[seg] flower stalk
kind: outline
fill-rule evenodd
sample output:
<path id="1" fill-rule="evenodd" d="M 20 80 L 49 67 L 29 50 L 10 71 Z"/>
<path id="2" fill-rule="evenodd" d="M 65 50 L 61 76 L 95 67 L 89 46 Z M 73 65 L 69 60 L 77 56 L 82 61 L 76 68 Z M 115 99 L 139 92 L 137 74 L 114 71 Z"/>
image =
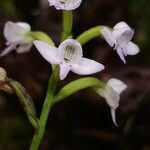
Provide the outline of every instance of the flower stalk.
<path id="1" fill-rule="evenodd" d="M 78 91 L 88 88 L 97 88 L 95 89 L 99 88 L 103 89 L 105 87 L 105 83 L 104 83 L 101 81 L 93 77 L 87 77 L 79 79 L 78 79 L 74 81 L 71 82 L 65 86 L 58 92 L 54 98 L 54 103 L 55 103 L 59 102 L 73 94 Z"/>
<path id="2" fill-rule="evenodd" d="M 84 32 L 75 39 L 82 45 L 86 44 L 87 42 L 97 37 L 101 36 L 100 30 L 102 30 L 100 29 L 104 27 L 102 26 L 98 26 L 94 27 Z"/>
<path id="3" fill-rule="evenodd" d="M 68 10 L 70 11 L 66 10 L 64 10 L 63 13 L 63 29 L 61 37 L 61 41 L 63 41 L 69 37 L 71 36 L 73 24 L 73 15 L 72 11 Z"/>
<path id="4" fill-rule="evenodd" d="M 37 131 L 36 131 L 31 143 L 30 150 L 38 150 L 41 142 L 43 138 L 45 131 L 47 121 L 49 114 L 50 111 L 53 105 L 53 99 L 55 91 L 57 84 L 59 77 L 58 79 L 59 70 L 58 66 L 55 66 L 52 74 L 49 81 L 48 88 L 45 100 L 43 106 L 39 122 L 39 127 Z"/>
<path id="5" fill-rule="evenodd" d="M 35 40 L 40 40 L 45 42 L 53 46 L 55 45 L 53 41 L 46 33 L 39 31 L 33 31 L 27 34 Z"/>

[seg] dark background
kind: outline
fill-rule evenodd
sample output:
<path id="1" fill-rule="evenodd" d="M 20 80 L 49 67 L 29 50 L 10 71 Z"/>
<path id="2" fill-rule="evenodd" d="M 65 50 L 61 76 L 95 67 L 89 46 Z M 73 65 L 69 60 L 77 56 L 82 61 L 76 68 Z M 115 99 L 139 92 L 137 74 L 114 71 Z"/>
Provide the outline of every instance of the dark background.
<path id="1" fill-rule="evenodd" d="M 112 27 L 117 23 L 121 21 L 127 22 L 135 31 L 134 42 L 140 46 L 140 53 L 135 56 L 128 56 L 126 66 L 122 63 L 115 51 L 112 50 L 104 40 L 97 38 L 83 46 L 84 52 L 84 56 L 91 58 L 103 63 L 106 68 L 103 72 L 94 75 L 94 76 L 105 81 L 113 77 L 123 80 L 128 85 L 128 89 L 121 95 L 120 105 L 117 111 L 117 120 L 119 127 L 116 127 L 111 120 L 110 109 L 107 105 L 104 99 L 87 89 L 79 92 L 70 97 L 65 101 L 60 103 L 53 107 L 47 126 L 46 134 L 40 149 L 43 150 L 105 150 L 109 149 L 114 150 L 150 150 L 150 67 L 150 52 L 149 48 L 150 40 L 150 0 L 83 0 L 82 4 L 79 8 L 75 10 L 74 17 L 74 28 L 73 26 L 74 37 L 76 37 L 82 32 L 97 25 L 108 25 Z M 3 34 L 3 27 L 7 21 L 24 21 L 29 23 L 34 31 L 41 30 L 50 35 L 58 46 L 60 42 L 61 24 L 61 11 L 57 11 L 52 7 L 48 7 L 48 0 L 0 0 L 0 49 L 5 49 L 5 40 Z M 14 51 L 5 57 L 0 59 L 0 65 L 6 69 L 9 77 L 18 81 L 24 85 L 31 95 L 37 108 L 38 116 L 40 113 L 45 95 L 48 79 L 51 72 L 50 64 L 44 60 L 33 46 L 29 53 L 18 55 Z M 18 100 L 15 95 L 9 95 L 1 91 L 0 98 L 0 150 L 28 150 L 33 134 L 33 129 L 29 123 L 25 114 Z M 70 73 L 63 82 L 59 83 L 58 90 L 64 85 L 70 81 L 80 77 L 76 74 Z"/>

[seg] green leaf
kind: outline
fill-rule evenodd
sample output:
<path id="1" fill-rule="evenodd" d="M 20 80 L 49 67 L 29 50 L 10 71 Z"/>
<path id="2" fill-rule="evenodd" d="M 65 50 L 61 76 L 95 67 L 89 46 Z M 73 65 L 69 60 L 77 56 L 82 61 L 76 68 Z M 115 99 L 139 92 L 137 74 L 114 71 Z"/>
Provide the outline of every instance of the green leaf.
<path id="1" fill-rule="evenodd" d="M 38 119 L 36 113 L 35 107 L 34 105 L 31 97 L 23 86 L 19 83 L 16 81 L 12 80 L 8 83 L 11 85 L 19 99 L 27 115 L 29 120 L 33 126 L 37 131 L 38 128 Z"/>

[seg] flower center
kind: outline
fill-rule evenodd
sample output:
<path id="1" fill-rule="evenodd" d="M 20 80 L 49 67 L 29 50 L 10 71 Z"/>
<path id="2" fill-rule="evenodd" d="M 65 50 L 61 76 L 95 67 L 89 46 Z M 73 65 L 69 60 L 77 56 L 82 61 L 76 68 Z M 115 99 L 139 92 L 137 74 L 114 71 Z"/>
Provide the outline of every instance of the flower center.
<path id="1" fill-rule="evenodd" d="M 60 0 L 61 5 L 62 4 L 65 4 L 67 0 Z"/>
<path id="2" fill-rule="evenodd" d="M 64 59 L 65 61 L 69 61 L 73 56 L 75 51 L 75 47 L 71 45 L 67 45 L 64 52 Z"/>

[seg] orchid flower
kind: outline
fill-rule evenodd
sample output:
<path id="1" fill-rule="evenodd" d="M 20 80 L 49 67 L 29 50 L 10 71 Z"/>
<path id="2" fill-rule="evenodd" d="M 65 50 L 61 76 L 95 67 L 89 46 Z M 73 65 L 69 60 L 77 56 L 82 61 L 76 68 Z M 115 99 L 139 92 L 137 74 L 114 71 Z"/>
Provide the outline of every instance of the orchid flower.
<path id="1" fill-rule="evenodd" d="M 100 31 L 104 38 L 111 47 L 115 47 L 112 49 L 116 50 L 119 56 L 124 63 L 126 63 L 125 56 L 130 55 L 137 55 L 135 54 L 139 53 L 139 47 L 135 44 L 132 42 L 131 41 L 132 38 L 134 34 L 133 28 L 132 30 L 125 22 L 120 22 L 116 24 L 112 30 L 111 29 L 107 27 L 103 27 Z"/>
<path id="2" fill-rule="evenodd" d="M 7 22 L 4 29 L 4 35 L 7 41 L 6 44 L 8 47 L 4 49 L 1 53 L 1 56 L 5 56 L 6 55 L 13 50 L 16 49 L 17 53 L 19 53 L 28 52 L 30 49 L 31 48 L 33 39 L 32 38 L 28 36 L 28 34 L 31 30 L 30 25 L 24 22 L 19 22 L 15 23 L 11 22 Z"/>
<path id="3" fill-rule="evenodd" d="M 75 73 L 81 75 L 87 75 L 95 73 L 103 70 L 104 68 L 105 67 L 101 64 L 93 60 L 82 57 L 82 48 L 80 44 L 80 43 L 75 40 L 71 39 L 67 39 L 58 46 L 60 47 L 57 48 L 46 43 L 42 41 L 35 41 L 33 42 L 34 44 L 37 48 L 40 53 L 49 63 L 54 64 L 58 64 L 60 67 L 60 79 L 62 80 L 66 77 L 70 70 Z"/>
<path id="4" fill-rule="evenodd" d="M 113 78 L 109 80 L 108 81 L 104 90 L 99 89 L 97 92 L 103 97 L 104 97 L 107 103 L 110 107 L 111 109 L 111 113 L 112 119 L 115 125 L 118 126 L 116 122 L 116 118 L 115 111 L 116 109 L 119 105 L 120 95 L 127 87 L 127 85 L 123 82 L 117 79 Z"/>
<path id="5" fill-rule="evenodd" d="M 73 10 L 80 6 L 82 0 L 48 0 L 50 6 L 54 6 L 57 10 Z"/>

